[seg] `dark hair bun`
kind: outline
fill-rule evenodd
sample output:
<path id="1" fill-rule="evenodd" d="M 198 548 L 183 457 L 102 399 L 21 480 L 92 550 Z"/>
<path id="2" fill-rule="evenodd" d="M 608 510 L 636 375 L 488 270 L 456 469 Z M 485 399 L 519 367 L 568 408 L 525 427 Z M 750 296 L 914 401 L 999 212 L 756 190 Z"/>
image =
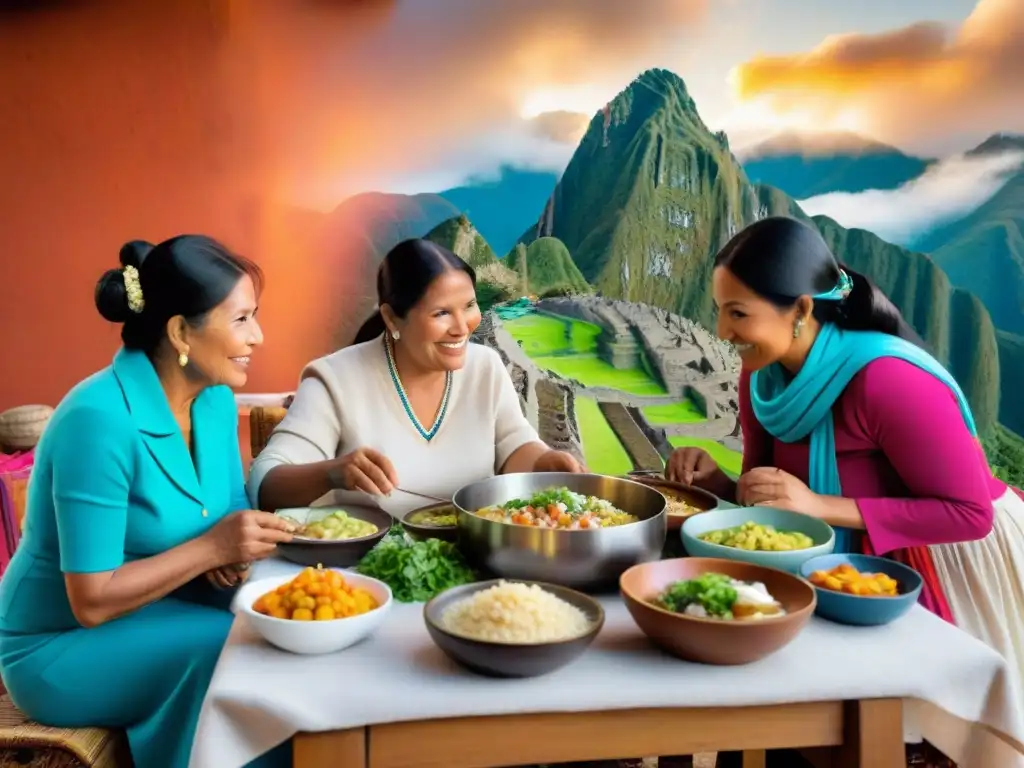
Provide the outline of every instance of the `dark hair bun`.
<path id="1" fill-rule="evenodd" d="M 121 248 L 119 254 L 119 259 L 122 266 L 132 266 L 138 268 L 149 253 L 154 248 L 153 244 L 143 240 L 132 240 L 124 244 Z"/>
<path id="2" fill-rule="evenodd" d="M 99 280 L 95 289 L 94 298 L 96 306 L 101 316 L 108 321 L 116 323 L 123 323 L 128 319 L 130 312 L 128 304 L 123 272 L 121 269 L 112 269 L 106 271 Z"/>

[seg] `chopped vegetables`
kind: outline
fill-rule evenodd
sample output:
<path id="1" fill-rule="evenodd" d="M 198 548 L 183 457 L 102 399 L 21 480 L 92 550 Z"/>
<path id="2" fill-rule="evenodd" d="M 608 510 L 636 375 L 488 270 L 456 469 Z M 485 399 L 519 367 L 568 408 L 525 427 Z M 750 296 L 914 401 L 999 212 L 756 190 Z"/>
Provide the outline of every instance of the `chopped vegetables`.
<path id="1" fill-rule="evenodd" d="M 871 596 L 894 597 L 899 595 L 899 585 L 896 580 L 884 573 L 866 573 L 860 572 L 853 566 L 846 562 L 826 571 L 815 571 L 810 575 L 809 580 L 812 584 L 824 589 L 860 596 Z"/>
<path id="2" fill-rule="evenodd" d="M 563 486 L 538 492 L 527 499 L 513 499 L 500 505 L 494 505 L 477 510 L 475 514 L 486 519 L 509 524 L 568 530 L 583 530 L 617 526 L 639 521 L 637 517 L 619 509 L 606 500 L 573 492 Z"/>

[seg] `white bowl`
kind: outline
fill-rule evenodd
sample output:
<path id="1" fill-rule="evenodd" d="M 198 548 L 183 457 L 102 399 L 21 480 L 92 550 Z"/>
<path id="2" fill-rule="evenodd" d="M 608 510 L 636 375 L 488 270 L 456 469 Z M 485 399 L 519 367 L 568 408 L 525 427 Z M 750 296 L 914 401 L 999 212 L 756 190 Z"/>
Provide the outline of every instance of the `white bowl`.
<path id="1" fill-rule="evenodd" d="M 256 612 L 252 606 L 260 596 L 295 578 L 297 573 L 267 578 L 243 585 L 234 599 L 235 610 L 245 616 L 250 625 L 254 627 L 266 641 L 279 648 L 293 653 L 312 655 L 336 652 L 355 644 L 372 634 L 383 622 L 393 603 L 392 593 L 387 584 L 376 579 L 341 570 L 337 569 L 349 584 L 366 590 L 378 601 L 378 607 L 364 614 L 325 621 L 298 621 L 272 617 Z"/>

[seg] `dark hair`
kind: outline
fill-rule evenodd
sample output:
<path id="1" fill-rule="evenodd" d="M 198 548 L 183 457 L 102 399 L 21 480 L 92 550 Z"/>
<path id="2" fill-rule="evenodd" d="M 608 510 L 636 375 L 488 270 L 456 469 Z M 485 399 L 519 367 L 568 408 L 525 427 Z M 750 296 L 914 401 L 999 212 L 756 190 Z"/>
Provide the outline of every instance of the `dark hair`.
<path id="1" fill-rule="evenodd" d="M 123 324 L 121 335 L 125 348 L 145 351 L 151 358 L 165 337 L 167 323 L 173 317 L 181 315 L 193 326 L 200 326 L 208 314 L 228 296 L 243 276 L 248 275 L 253 281 L 258 294 L 262 283 L 262 272 L 256 264 L 233 253 L 214 239 L 200 235 L 180 235 L 155 245 L 139 240 L 130 241 L 120 248 L 120 268 L 106 271 L 96 285 L 94 299 L 99 313 L 108 321 Z M 130 307 L 125 275 L 126 267 L 136 268 L 142 295 L 142 310 L 137 312 Z"/>
<path id="2" fill-rule="evenodd" d="M 813 316 L 823 323 L 831 323 L 848 330 L 878 331 L 901 338 L 923 347 L 921 339 L 885 294 L 867 278 L 838 261 L 817 229 L 793 218 L 785 217 L 768 217 L 752 224 L 735 235 L 715 257 L 714 266 L 727 268 L 742 283 L 775 306 L 784 309 L 791 308 L 802 295 L 813 296 L 831 291 L 839 284 L 841 268 L 852 280 L 852 289 L 843 300 L 814 300 Z"/>
<path id="3" fill-rule="evenodd" d="M 453 270 L 460 270 L 468 275 L 475 286 L 476 274 L 473 268 L 453 252 L 433 242 L 423 239 L 409 239 L 399 243 L 388 252 L 380 265 L 377 276 L 378 306 L 387 304 L 399 318 L 404 318 L 413 307 L 421 300 L 431 284 L 443 273 Z M 383 334 L 387 329 L 379 308 L 363 324 L 357 332 L 353 343 L 357 344 L 371 340 Z"/>

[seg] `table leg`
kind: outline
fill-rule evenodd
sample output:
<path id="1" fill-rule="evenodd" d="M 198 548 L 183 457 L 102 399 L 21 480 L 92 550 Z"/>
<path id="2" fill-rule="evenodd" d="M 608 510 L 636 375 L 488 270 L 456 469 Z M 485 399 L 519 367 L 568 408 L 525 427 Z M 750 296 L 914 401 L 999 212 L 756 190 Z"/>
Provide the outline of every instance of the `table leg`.
<path id="1" fill-rule="evenodd" d="M 311 733 L 303 732 L 297 733 L 293 740 L 293 768 L 367 768 L 367 728 L 354 728 L 347 730 Z"/>
<path id="2" fill-rule="evenodd" d="M 742 754 L 742 768 L 766 768 L 767 762 L 766 750 L 745 750 Z"/>
<path id="3" fill-rule="evenodd" d="M 903 740 L 902 699 L 866 699 L 846 702 L 844 717 L 844 741 L 837 751 L 841 768 L 905 768 L 905 750 Z"/>

